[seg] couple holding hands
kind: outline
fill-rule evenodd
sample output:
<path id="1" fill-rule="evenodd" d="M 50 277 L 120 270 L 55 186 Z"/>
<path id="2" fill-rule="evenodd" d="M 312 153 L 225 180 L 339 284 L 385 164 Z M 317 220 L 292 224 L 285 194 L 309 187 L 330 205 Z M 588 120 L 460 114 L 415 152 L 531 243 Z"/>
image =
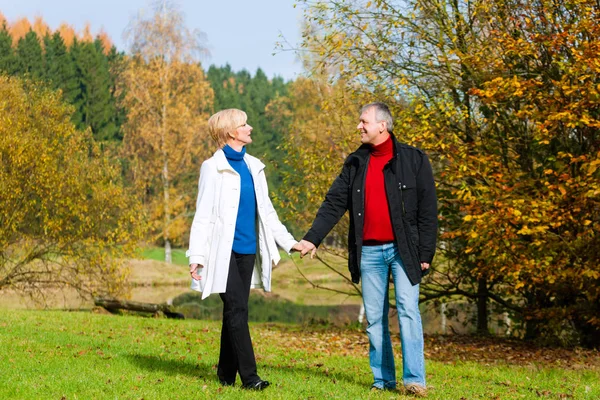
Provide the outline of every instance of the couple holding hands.
<path id="1" fill-rule="evenodd" d="M 188 253 L 193 290 L 202 292 L 202 299 L 218 292 L 224 304 L 219 358 L 217 374 L 222 385 L 234 385 L 238 373 L 244 389 L 262 390 L 269 386 L 269 382 L 259 378 L 248 325 L 248 300 L 251 287 L 271 291 L 271 267 L 280 261 L 278 246 L 287 252 L 296 251 L 314 256 L 318 246 L 347 210 L 350 214 L 348 245 L 349 268 L 353 282 L 358 283 L 362 280 L 362 292 L 367 321 L 367 332 L 370 344 L 369 357 L 374 379 L 371 390 L 395 390 L 396 375 L 388 322 L 389 303 L 388 298 L 390 275 L 393 279 L 402 348 L 404 390 L 420 397 L 426 395 L 422 324 L 418 305 L 420 280 L 428 272 L 435 252 L 437 232 L 437 202 L 431 165 L 427 157 L 421 150 L 398 142 L 393 133 L 393 119 L 388 107 L 381 102 L 366 104 L 361 110 L 358 128 L 362 145 L 344 161 L 341 172 L 330 188 L 309 231 L 298 243 L 279 220 L 270 200 L 264 171 L 265 165 L 258 159 L 246 153 L 245 145 L 252 143 L 252 129 L 243 110 L 225 109 L 211 116 L 208 122 L 209 132 L 219 149 L 201 165 L 196 211 L 192 225 Z"/>

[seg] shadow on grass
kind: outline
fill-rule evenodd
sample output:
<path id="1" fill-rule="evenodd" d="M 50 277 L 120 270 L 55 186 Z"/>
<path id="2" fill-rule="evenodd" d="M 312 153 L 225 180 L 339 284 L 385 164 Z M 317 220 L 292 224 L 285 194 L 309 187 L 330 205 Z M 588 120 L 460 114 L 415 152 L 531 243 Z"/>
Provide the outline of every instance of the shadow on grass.
<path id="1" fill-rule="evenodd" d="M 184 375 L 195 378 L 203 378 L 209 381 L 218 381 L 216 371 L 212 364 L 202 363 L 201 362 L 195 363 L 188 361 L 172 360 L 164 359 L 158 356 L 137 354 L 130 354 L 125 356 L 134 364 L 143 369 L 155 372 L 159 371 L 166 375 Z M 356 376 L 337 371 L 329 371 L 325 369 L 313 367 L 297 366 L 293 367 L 287 366 L 263 364 L 259 367 L 264 371 L 276 371 L 284 374 L 288 374 L 308 376 L 326 381 L 341 381 L 358 386 L 365 386 Z M 264 377 L 268 380 L 268 376 Z"/>
<path id="2" fill-rule="evenodd" d="M 196 363 L 188 361 L 182 361 L 165 359 L 158 356 L 137 354 L 129 354 L 125 357 L 132 363 L 143 369 L 151 371 L 160 371 L 167 375 L 186 375 L 192 377 L 204 377 L 209 378 L 213 377 L 216 381 L 216 373 L 211 364 L 203 363 L 200 362 Z"/>

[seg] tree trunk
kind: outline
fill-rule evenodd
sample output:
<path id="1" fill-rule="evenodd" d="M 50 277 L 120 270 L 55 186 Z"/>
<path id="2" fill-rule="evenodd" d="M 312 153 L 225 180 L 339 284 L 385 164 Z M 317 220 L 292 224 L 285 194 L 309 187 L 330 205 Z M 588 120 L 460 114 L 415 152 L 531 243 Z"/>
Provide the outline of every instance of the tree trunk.
<path id="1" fill-rule="evenodd" d="M 96 306 L 100 306 L 113 313 L 118 310 L 127 310 L 132 311 L 153 313 L 155 314 L 160 312 L 164 313 L 167 317 L 171 318 L 184 319 L 183 315 L 174 311 L 173 307 L 171 305 L 165 304 L 143 303 L 139 302 L 98 297 L 93 299 Z"/>
<path id="2" fill-rule="evenodd" d="M 167 123 L 166 92 L 163 90 L 162 124 L 162 147 L 163 167 L 162 174 L 164 210 L 164 221 L 163 234 L 165 245 L 165 262 L 171 264 L 172 262 L 172 255 L 169 231 L 170 223 L 170 200 L 169 189 L 170 183 L 168 159 L 167 142 Z"/>
<path id="3" fill-rule="evenodd" d="M 362 324 L 364 319 L 365 313 L 364 303 L 361 303 L 361 304 L 358 317 L 358 321 L 361 325 Z"/>
<path id="4" fill-rule="evenodd" d="M 166 239 L 165 240 L 165 262 L 168 263 L 172 263 L 172 253 L 170 240 L 168 238 Z"/>
<path id="5" fill-rule="evenodd" d="M 165 263 L 172 263 L 172 258 L 171 245 L 169 237 L 170 213 L 170 199 L 169 192 L 168 169 L 168 165 L 166 159 L 163 168 L 163 181 L 164 219 L 163 236 L 164 240 L 165 252 Z"/>
<path id="6" fill-rule="evenodd" d="M 487 305 L 488 295 L 487 280 L 484 276 L 478 279 L 477 304 L 477 333 L 481 335 L 489 335 L 488 324 L 488 310 Z"/>
<path id="7" fill-rule="evenodd" d="M 441 319 L 441 332 L 444 336 L 446 334 L 447 326 L 447 319 L 446 314 L 447 304 L 444 302 L 442 302 L 441 305 L 440 315 Z"/>

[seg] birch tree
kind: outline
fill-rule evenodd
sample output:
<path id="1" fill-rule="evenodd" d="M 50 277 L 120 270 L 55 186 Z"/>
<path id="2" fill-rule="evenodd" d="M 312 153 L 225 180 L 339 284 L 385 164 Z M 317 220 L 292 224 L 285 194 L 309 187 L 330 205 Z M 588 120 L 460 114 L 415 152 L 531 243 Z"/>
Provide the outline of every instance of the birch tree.
<path id="1" fill-rule="evenodd" d="M 199 57 L 205 53 L 200 34 L 187 29 L 184 23 L 184 16 L 169 2 L 154 3 L 153 14 L 148 16 L 141 13 L 132 21 L 126 33 L 131 55 L 125 57 L 120 89 L 123 94 L 124 105 L 128 112 L 127 121 L 124 127 L 124 150 L 129 161 L 130 176 L 136 186 L 144 195 L 145 204 L 148 209 L 154 240 L 163 240 L 165 249 L 165 261 L 171 263 L 171 246 L 173 242 L 181 239 L 189 226 L 189 215 L 193 206 L 195 186 L 199 161 L 207 157 L 209 152 L 206 124 L 213 101 L 213 93 L 200 65 Z"/>

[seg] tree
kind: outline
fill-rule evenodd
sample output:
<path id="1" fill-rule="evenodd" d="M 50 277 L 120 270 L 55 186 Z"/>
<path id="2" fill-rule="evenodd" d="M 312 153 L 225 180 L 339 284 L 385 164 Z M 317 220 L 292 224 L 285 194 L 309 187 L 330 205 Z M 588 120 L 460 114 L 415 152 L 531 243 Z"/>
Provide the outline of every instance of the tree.
<path id="1" fill-rule="evenodd" d="M 12 46 L 13 41 L 11 37 L 5 22 L 2 23 L 2 28 L 0 31 L 0 71 L 9 74 L 14 74 L 17 68 L 17 59 Z"/>
<path id="2" fill-rule="evenodd" d="M 486 191 L 475 188 L 484 195 L 465 204 L 467 230 L 482 232 L 481 238 L 470 235 L 468 246 L 483 248 L 483 241 L 498 235 L 492 232 L 501 232 L 507 240 L 498 245 L 488 246 L 484 250 L 488 259 L 503 260 L 501 272 L 507 275 L 509 294 L 522 300 L 524 304 L 510 304 L 526 317 L 528 337 L 560 337 L 589 346 L 597 346 L 600 342 L 600 294 L 599 239 L 595 228 L 600 221 L 599 193 L 600 189 L 600 100 L 598 93 L 597 61 L 600 56 L 600 46 L 598 42 L 600 9 L 596 1 L 570 0 L 558 5 L 548 0 L 533 1 L 495 1 L 490 12 L 500 18 L 490 19 L 491 36 L 497 45 L 496 55 L 492 63 L 492 78 L 471 91 L 478 99 L 494 137 L 512 139 L 495 142 L 497 159 L 506 158 L 507 170 L 492 175 Z"/>
<path id="3" fill-rule="evenodd" d="M 76 74 L 74 62 L 60 34 L 56 31 L 55 34 L 44 36 L 45 62 L 45 77 L 50 83 L 52 89 L 60 89 L 63 95 L 63 99 L 72 105 L 80 94 L 80 89 Z"/>
<path id="4" fill-rule="evenodd" d="M 381 0 L 364 3 L 331 1 L 309 4 L 307 15 L 316 27 L 308 26 L 305 46 L 314 56 L 313 70 L 333 72 L 334 79 L 346 81 L 349 95 L 360 96 L 362 91 L 390 101 L 396 116 L 396 128 L 407 141 L 430 151 L 438 173 L 443 252 L 449 262 L 435 271 L 422 288 L 425 300 L 457 295 L 474 299 L 479 307 L 478 329 L 487 330 L 487 302 L 492 299 L 526 324 L 528 337 L 567 337 L 576 331 L 576 339 L 587 345 L 597 344 L 598 333 L 598 238 L 590 227 L 597 223 L 600 210 L 596 199 L 598 183 L 598 81 L 594 62 L 598 56 L 598 3 L 585 0 L 572 0 L 560 5 L 547 1 L 474 1 L 416 0 L 403 4 Z"/>
<path id="5" fill-rule="evenodd" d="M 111 70 L 120 56 L 115 50 L 106 34 L 102 32 L 95 40 L 91 39 L 90 26 L 86 25 L 83 35 L 83 40 L 78 39 L 77 35 L 72 28 L 64 24 L 52 35 L 48 27 L 41 18 L 37 18 L 32 29 L 26 18 L 12 25 L 9 33 L 6 29 L 0 32 L 0 68 L 10 74 L 28 74 L 32 79 L 47 81 L 52 89 L 61 89 L 65 100 L 76 106 L 76 111 L 73 115 L 73 121 L 81 130 L 91 126 L 94 138 L 104 141 L 121 141 L 122 137 L 120 127 L 124 120 L 123 111 L 117 107 L 115 93 L 115 78 Z M 43 37 L 43 50 L 39 41 Z M 21 31 L 28 26 L 27 34 Z M 17 41 L 16 51 L 12 50 Z"/>
<path id="6" fill-rule="evenodd" d="M 100 153 L 89 132 L 77 131 L 71 121 L 72 106 L 64 104 L 59 93 L 50 91 L 33 82 L 13 77 L 0 76 L 0 96 L 3 100 L 0 106 L 0 251 L 0 290 L 10 288 L 43 296 L 47 288 L 73 288 L 83 295 L 107 294 L 114 295 L 123 292 L 127 272 L 123 265 L 124 257 L 131 256 L 141 235 L 142 219 L 137 200 L 122 184 L 119 168 Z"/>
<path id="7" fill-rule="evenodd" d="M 453 268 L 437 268 L 424 283 L 422 301 L 456 294 L 476 301 L 479 310 L 478 329 L 479 333 L 487 333 L 487 305 L 491 290 L 498 284 L 476 269 L 478 261 L 477 249 L 464 258 L 464 240 L 449 233 L 462 221 L 460 203 L 456 201 L 455 187 L 472 183 L 473 176 L 464 176 L 467 160 L 486 161 L 473 152 L 472 145 L 483 132 L 482 120 L 470 90 L 476 83 L 486 78 L 486 69 L 470 69 L 469 60 L 473 57 L 485 58 L 489 40 L 485 25 L 487 3 L 476 1 L 468 3 L 442 0 L 419 0 L 406 3 L 384 1 L 362 2 L 318 2 L 307 9 L 307 18 L 315 24 L 307 26 L 304 46 L 313 56 L 311 70 L 327 71 L 335 78 L 347 81 L 348 95 L 356 98 L 374 96 L 379 99 L 387 99 L 396 118 L 396 131 L 401 140 L 425 149 L 430 155 L 438 175 L 442 238 L 446 241 L 440 250 L 453 262 Z"/>
<path id="8" fill-rule="evenodd" d="M 25 74 L 34 79 L 42 79 L 44 76 L 43 53 L 40 41 L 36 33 L 31 29 L 23 38 L 19 39 L 16 49 L 16 53 L 18 60 L 18 73 Z"/>
<path id="9" fill-rule="evenodd" d="M 21 18 L 15 22 L 10 25 L 10 32 L 13 39 L 13 45 L 17 44 L 18 40 L 19 40 L 26 36 L 27 33 L 32 30 L 31 24 L 27 18 Z"/>
<path id="10" fill-rule="evenodd" d="M 83 42 L 75 40 L 71 48 L 71 52 L 79 80 L 79 86 L 80 92 L 74 103 L 81 118 L 78 123 L 80 128 L 90 126 L 96 140 L 113 140 L 119 136 L 119 127 L 115 124 L 116 106 L 113 96 L 113 86 L 108 59 L 104 54 L 102 44 L 99 40 L 92 42 Z"/>
<path id="11" fill-rule="evenodd" d="M 210 153 L 209 139 L 206 124 L 212 105 L 213 93 L 197 59 L 202 48 L 197 34 L 185 29 L 182 13 L 164 2 L 157 4 L 154 14 L 147 19 L 140 16 L 132 22 L 128 33 L 131 55 L 125 59 L 121 85 L 124 98 L 123 104 L 128 111 L 124 132 L 125 152 L 130 164 L 130 177 L 145 195 L 154 234 L 164 242 L 166 262 L 171 262 L 171 242 L 182 239 L 189 230 L 190 216 L 193 212 L 194 197 L 200 160 L 207 158 Z"/>

